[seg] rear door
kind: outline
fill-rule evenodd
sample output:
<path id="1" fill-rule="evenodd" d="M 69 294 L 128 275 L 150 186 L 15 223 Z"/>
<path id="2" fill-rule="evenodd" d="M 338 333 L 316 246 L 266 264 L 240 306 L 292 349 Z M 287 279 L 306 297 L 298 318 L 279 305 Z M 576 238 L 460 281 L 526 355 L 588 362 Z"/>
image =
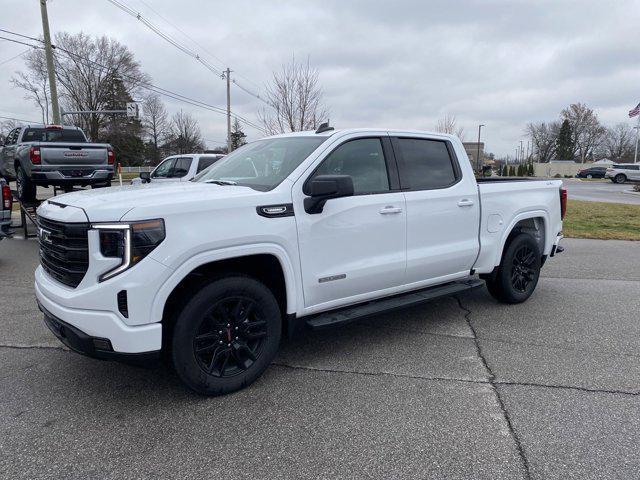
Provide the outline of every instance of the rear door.
<path id="1" fill-rule="evenodd" d="M 399 191 L 396 168 L 388 138 L 379 136 L 363 137 L 354 135 L 341 140 L 340 144 L 332 148 L 311 174 L 304 176 L 296 182 L 293 191 L 295 218 L 297 224 L 305 306 L 311 308 L 324 304 L 325 308 L 359 301 L 381 295 L 379 291 L 401 285 L 404 279 L 405 256 L 406 217 L 404 195 Z M 306 213 L 304 206 L 304 184 L 317 175 L 329 174 L 349 175 L 353 179 L 355 195 L 328 200 L 321 213 Z"/>
<path id="2" fill-rule="evenodd" d="M 401 185 L 406 199 L 407 219 L 407 262 L 406 283 L 410 284 L 448 277 L 459 277 L 467 274 L 473 265 L 479 250 L 478 234 L 480 215 L 477 187 L 469 167 L 463 170 L 470 173 L 471 178 L 464 177 L 450 140 L 421 136 L 395 137 L 391 141 L 398 161 Z"/>

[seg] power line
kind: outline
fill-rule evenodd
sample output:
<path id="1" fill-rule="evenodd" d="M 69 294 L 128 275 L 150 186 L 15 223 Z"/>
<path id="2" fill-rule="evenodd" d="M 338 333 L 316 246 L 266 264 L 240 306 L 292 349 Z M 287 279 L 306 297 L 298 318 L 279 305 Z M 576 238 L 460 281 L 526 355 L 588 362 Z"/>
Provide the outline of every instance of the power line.
<path id="1" fill-rule="evenodd" d="M 215 74 L 220 75 L 224 74 L 219 68 L 215 67 L 205 60 L 201 58 L 201 56 L 187 47 L 184 46 L 150 22 L 139 13 L 127 6 L 121 3 L 117 0 L 106 0 L 108 1 L 128 14 L 138 20 L 166 41 L 188 55 L 195 59 Z"/>
<path id="2" fill-rule="evenodd" d="M 1 62 L 0 61 L 0 66 L 1 66 L 10 62 L 20 57 L 31 50 L 31 48 L 30 47 L 22 52 L 16 55 Z M 32 47 L 32 48 L 36 48 L 37 47 Z"/>
<path id="3" fill-rule="evenodd" d="M 131 76 L 121 74 L 121 76 L 131 79 L 147 90 L 182 102 L 221 114 L 226 114 L 226 110 L 220 107 L 215 106 L 157 86 L 147 82 L 141 82 L 137 79 Z M 73 61 L 73 57 L 77 58 L 82 63 L 90 63 L 106 70 L 111 70 L 112 68 L 101 64 L 93 60 L 83 57 L 60 46 L 54 46 L 54 50 L 58 52 L 62 52 Z M 267 133 L 265 129 L 248 120 L 244 117 L 232 112 L 231 116 L 242 121 L 247 125 L 263 133 Z M 2 29 L 0 31 L 13 35 L 41 42 L 42 40 L 33 37 Z M 34 48 L 43 48 L 43 47 L 22 42 L 18 40 L 0 36 L 0 39 L 22 44 Z"/>
<path id="4" fill-rule="evenodd" d="M 0 119 L 12 120 L 27 123 L 31 123 L 40 124 L 42 123 L 38 121 L 21 119 L 12 117 L 0 116 Z"/>

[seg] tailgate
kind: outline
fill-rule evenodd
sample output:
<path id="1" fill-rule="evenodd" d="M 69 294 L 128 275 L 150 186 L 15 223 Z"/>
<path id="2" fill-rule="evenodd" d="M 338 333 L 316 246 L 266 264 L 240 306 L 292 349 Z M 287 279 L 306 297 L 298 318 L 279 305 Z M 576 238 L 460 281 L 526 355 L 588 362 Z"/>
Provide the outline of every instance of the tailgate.
<path id="1" fill-rule="evenodd" d="M 52 143 L 40 143 L 40 149 L 42 165 L 107 165 L 107 146 L 102 144 L 80 143 Z"/>

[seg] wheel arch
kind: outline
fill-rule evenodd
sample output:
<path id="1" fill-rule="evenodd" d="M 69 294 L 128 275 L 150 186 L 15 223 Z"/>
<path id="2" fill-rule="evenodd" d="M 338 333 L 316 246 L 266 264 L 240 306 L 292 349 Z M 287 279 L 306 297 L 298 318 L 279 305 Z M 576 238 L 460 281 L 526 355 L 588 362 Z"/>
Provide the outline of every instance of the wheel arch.
<path id="1" fill-rule="evenodd" d="M 512 221 L 509 227 L 505 231 L 501 240 L 499 248 L 494 259 L 494 267 L 500 265 L 504 251 L 510 240 L 516 235 L 520 233 L 529 233 L 535 239 L 538 244 L 539 250 L 542 255 L 547 254 L 547 247 L 551 245 L 549 237 L 550 228 L 549 225 L 549 217 L 547 212 L 542 211 L 535 211 L 522 213 L 516 216 Z"/>
<path id="2" fill-rule="evenodd" d="M 188 295 L 197 289 L 198 285 L 206 282 L 218 275 L 233 272 L 249 275 L 261 281 L 272 290 L 281 308 L 284 317 L 296 311 L 298 293 L 296 288 L 295 273 L 292 263 L 284 248 L 275 245 L 257 245 L 206 252 L 196 255 L 181 264 L 160 288 L 154 299 L 151 315 L 152 322 L 166 321 L 171 316 L 174 300 L 184 294 Z"/>

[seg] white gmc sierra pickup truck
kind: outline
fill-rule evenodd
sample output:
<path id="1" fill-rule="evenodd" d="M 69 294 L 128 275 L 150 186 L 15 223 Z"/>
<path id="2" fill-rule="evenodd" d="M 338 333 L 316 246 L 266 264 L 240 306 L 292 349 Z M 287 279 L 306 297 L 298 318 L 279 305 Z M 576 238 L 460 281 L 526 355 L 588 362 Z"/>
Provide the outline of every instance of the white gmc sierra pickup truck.
<path id="1" fill-rule="evenodd" d="M 422 132 L 363 129 L 335 130 L 324 125 L 315 132 L 302 132 L 270 137 L 245 145 L 199 174 L 192 182 L 160 185 L 154 184 L 74 192 L 45 201 L 38 209 L 41 264 L 35 274 L 35 292 L 47 326 L 69 348 L 92 357 L 137 362 L 167 356 L 186 385 L 204 395 L 220 395 L 242 388 L 257 380 L 275 356 L 282 336 L 291 334 L 299 324 L 318 329 L 445 295 L 463 292 L 486 282 L 489 292 L 500 302 L 515 303 L 525 301 L 535 289 L 544 260 L 561 251 L 562 223 L 567 197 L 558 180 L 482 179 L 477 181 L 461 142 L 454 136 Z"/>

